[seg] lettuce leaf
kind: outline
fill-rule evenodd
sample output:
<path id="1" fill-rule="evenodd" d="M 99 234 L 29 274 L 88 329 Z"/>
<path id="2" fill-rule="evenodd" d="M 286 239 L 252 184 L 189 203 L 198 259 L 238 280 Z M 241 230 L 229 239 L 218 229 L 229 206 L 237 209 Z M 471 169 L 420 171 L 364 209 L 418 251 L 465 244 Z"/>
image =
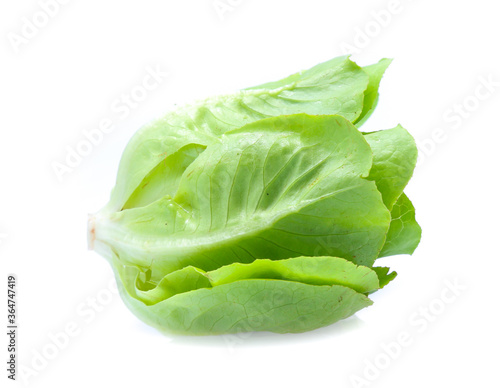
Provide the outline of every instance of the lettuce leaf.
<path id="1" fill-rule="evenodd" d="M 270 331 L 280 333 L 309 331 L 336 322 L 372 304 L 365 294 L 379 289 L 379 281 L 376 272 L 366 267 L 357 266 L 343 259 L 334 257 L 300 257 L 278 261 L 266 260 L 257 260 L 250 264 L 232 264 L 208 273 L 190 266 L 166 276 L 155 288 L 145 291 L 141 290 L 141 284 L 137 280 L 141 273 L 137 268 L 124 265 L 115 256 L 113 265 L 117 275 L 120 292 L 128 307 L 144 321 L 160 330 L 172 333 L 196 335 L 239 333 L 243 331 Z"/>
<path id="2" fill-rule="evenodd" d="M 403 193 L 398 199 L 391 212 L 391 223 L 384 246 L 379 255 L 381 257 L 402 254 L 413 254 L 420 241 L 422 232 L 421 228 L 415 218 L 415 208 L 407 196 Z"/>
<path id="3" fill-rule="evenodd" d="M 369 118 L 377 106 L 379 97 L 379 86 L 383 75 L 393 60 L 384 58 L 377 63 L 369 66 L 363 67 L 363 69 L 369 77 L 369 82 L 367 88 L 364 93 L 364 100 L 362 112 L 358 118 L 354 120 L 354 124 L 359 127 Z"/>
<path id="4" fill-rule="evenodd" d="M 212 144 L 184 171 L 175 196 L 167 195 L 147 206 L 111 213 L 108 219 L 96 226 L 96 238 L 110 245 L 124 260 L 130 256 L 130 262 L 149 267 L 160 273 L 175 271 L 189 264 L 208 271 L 230 263 L 236 259 L 240 262 L 248 262 L 261 258 L 281 259 L 304 255 L 309 256 L 328 255 L 346 258 L 358 264 L 372 266 L 384 243 L 391 218 L 375 183 L 367 179 L 372 165 L 372 152 L 363 135 L 347 120 L 340 116 L 313 116 L 299 114 L 265 119 L 228 132 L 217 142 Z M 328 243 L 318 246 L 318 237 L 322 237 Z"/>

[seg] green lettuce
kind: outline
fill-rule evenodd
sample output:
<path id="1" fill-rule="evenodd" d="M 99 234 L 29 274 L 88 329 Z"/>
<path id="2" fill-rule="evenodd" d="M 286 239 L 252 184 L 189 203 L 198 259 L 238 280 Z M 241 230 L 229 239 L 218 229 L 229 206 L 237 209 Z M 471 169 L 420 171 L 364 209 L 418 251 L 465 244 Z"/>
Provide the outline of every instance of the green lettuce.
<path id="1" fill-rule="evenodd" d="M 373 266 L 378 257 L 413 252 L 420 239 L 420 228 L 415 219 L 415 210 L 403 191 L 412 175 L 418 151 L 411 135 L 402 127 L 364 134 L 358 128 L 372 113 L 378 101 L 378 87 L 390 59 L 362 68 L 346 57 L 339 57 L 278 81 L 264 84 L 229 95 L 210 98 L 178 109 L 139 130 L 125 149 L 109 204 L 90 219 L 89 239 L 91 245 L 110 262 L 115 273 L 121 296 L 129 308 L 144 321 L 162 331 L 196 335 L 233 333 L 243 331 L 304 332 L 336 322 L 371 304 L 367 296 L 386 285 L 397 275 L 386 268 Z"/>

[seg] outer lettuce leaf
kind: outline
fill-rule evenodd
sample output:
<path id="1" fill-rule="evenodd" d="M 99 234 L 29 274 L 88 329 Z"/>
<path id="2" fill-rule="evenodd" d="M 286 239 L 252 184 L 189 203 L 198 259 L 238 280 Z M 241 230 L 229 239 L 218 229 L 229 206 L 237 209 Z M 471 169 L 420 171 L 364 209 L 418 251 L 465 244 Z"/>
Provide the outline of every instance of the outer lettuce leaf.
<path id="1" fill-rule="evenodd" d="M 166 160 L 167 165 L 171 163 L 167 158 L 176 158 L 175 154 L 184 147 L 192 144 L 204 147 L 217 140 L 219 136 L 227 131 L 264 118 L 286 114 L 306 113 L 311 114 L 338 114 L 353 122 L 362 114 L 366 90 L 369 84 L 369 77 L 366 72 L 346 57 L 339 57 L 318 65 L 306 71 L 295 74 L 280 81 L 261 85 L 229 95 L 210 98 L 174 111 L 139 130 L 126 147 L 120 165 L 116 185 L 107 208 L 110 211 L 120 211 L 138 187 L 147 183 L 142 181 L 156 167 Z M 374 87 L 372 80 L 370 90 Z"/>
<path id="2" fill-rule="evenodd" d="M 392 219 L 385 244 L 379 255 L 381 257 L 402 254 L 412 254 L 420 242 L 421 234 L 421 229 L 415 219 L 415 210 L 409 198 L 403 193 L 394 206 L 391 212 L 391 217 Z"/>
<path id="3" fill-rule="evenodd" d="M 363 108 L 362 112 L 358 118 L 353 123 L 359 128 L 371 115 L 375 109 L 378 103 L 379 95 L 378 89 L 379 89 L 380 82 L 385 71 L 392 61 L 392 59 L 386 59 L 386 58 L 379 61 L 378 63 L 364 67 L 363 66 L 363 70 L 368 74 L 369 78 L 369 83 L 365 93 Z"/>
<path id="4" fill-rule="evenodd" d="M 233 333 L 245 331 L 301 332 L 318 328 L 345 318 L 372 303 L 364 294 L 379 289 L 378 275 L 368 268 L 357 266 L 343 259 L 332 257 L 302 257 L 279 261 L 257 260 L 251 264 L 233 264 L 205 274 L 201 271 L 191 267 L 178 271 L 181 275 L 170 274 L 153 290 L 141 291 L 137 279 L 141 274 L 138 268 L 123 265 L 115 255 L 113 261 L 121 295 L 128 306 L 139 318 L 163 331 L 194 335 Z M 184 277 L 189 272 L 188 277 L 209 279 L 212 284 L 203 284 L 203 280 L 185 282 Z M 193 289 L 174 292 L 189 283 Z M 181 285 L 176 285 L 172 275 L 176 276 Z"/>
<path id="5" fill-rule="evenodd" d="M 373 153 L 373 165 L 368 178 L 374 180 L 386 206 L 391 212 L 391 223 L 386 242 L 378 257 L 400 254 L 411 254 L 419 243 L 421 230 L 415 219 L 415 210 L 403 192 L 413 173 L 417 159 L 417 148 L 413 138 L 401 125 L 396 128 L 365 134 L 365 138 L 370 145 Z"/>
<path id="6" fill-rule="evenodd" d="M 375 181 L 378 189 L 381 193 L 385 204 L 390 211 L 394 204 L 403 192 L 413 173 L 417 159 L 417 148 L 413 137 L 402 127 L 398 125 L 396 128 L 365 134 L 365 138 L 371 147 L 373 154 L 373 165 L 368 178 Z"/>
<path id="7" fill-rule="evenodd" d="M 339 256 L 363 265 L 372 265 L 384 243 L 390 220 L 390 215 L 374 182 L 364 178 L 369 174 L 372 163 L 372 154 L 368 144 L 360 132 L 348 121 L 340 116 L 311 116 L 300 114 L 269 118 L 226 133 L 219 142 L 211 144 L 183 173 L 175 197 L 167 196 L 143 208 L 123 210 L 98 220 L 95 231 L 96 238 L 112 247 L 123 261 L 151 268 L 153 272 L 162 275 L 191 265 L 204 270 L 212 270 L 235 261 L 250 262 L 259 258 L 285 259 L 296 256 Z"/>

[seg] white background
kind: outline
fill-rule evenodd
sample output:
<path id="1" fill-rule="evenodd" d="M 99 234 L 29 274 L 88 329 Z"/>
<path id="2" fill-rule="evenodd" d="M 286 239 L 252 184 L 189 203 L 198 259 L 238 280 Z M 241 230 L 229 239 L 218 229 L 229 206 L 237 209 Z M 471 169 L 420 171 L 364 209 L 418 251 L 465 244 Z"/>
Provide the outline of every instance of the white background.
<path id="1" fill-rule="evenodd" d="M 35 387 L 142 386 L 265 387 L 442 387 L 493 386 L 498 383 L 498 347 L 499 217 L 498 196 L 500 65 L 498 10 L 492 0 L 458 1 L 405 0 L 395 1 L 270 1 L 258 0 L 140 1 L 106 0 L 67 1 L 45 18 L 39 1 L 3 1 L 0 7 L 0 21 L 3 37 L 0 46 L 0 221 L 1 289 L 6 295 L 6 275 L 13 272 L 18 276 L 19 364 L 18 383 L 6 379 L 7 338 L 1 339 L 1 386 L 26 384 Z M 379 107 L 363 130 L 386 129 L 401 123 L 416 137 L 421 149 L 421 160 L 407 191 L 413 201 L 424 235 L 416 254 L 382 259 L 380 264 L 389 265 L 400 274 L 389 287 L 373 295 L 374 305 L 345 321 L 326 328 L 299 335 L 249 334 L 244 336 L 199 338 L 165 337 L 136 319 L 113 291 L 112 271 L 104 259 L 86 249 L 86 213 L 95 212 L 108 201 L 122 150 L 134 132 L 145 123 L 171 109 L 173 105 L 277 79 L 342 54 L 349 44 L 355 61 L 365 66 L 387 56 L 395 59 L 382 82 Z M 112 121 L 115 127 L 78 164 L 59 179 L 52 166 L 64 162 L 69 151 L 85 140 L 85 132 L 95 129 L 104 118 Z M 116 113 L 117 100 L 141 84 L 149 69 L 158 67 L 169 74 L 130 112 Z M 397 341 L 402 332 L 408 334 L 406 344 L 389 359 L 387 345 Z M 38 25 L 30 38 L 26 24 L 35 18 Z M 7 314 L 5 305 L 0 308 L 0 321 L 4 322 Z M 459 283 L 454 295 L 449 283 Z M 368 384 L 352 383 L 355 376 Z M 490 91 L 481 85 L 490 81 Z"/>

